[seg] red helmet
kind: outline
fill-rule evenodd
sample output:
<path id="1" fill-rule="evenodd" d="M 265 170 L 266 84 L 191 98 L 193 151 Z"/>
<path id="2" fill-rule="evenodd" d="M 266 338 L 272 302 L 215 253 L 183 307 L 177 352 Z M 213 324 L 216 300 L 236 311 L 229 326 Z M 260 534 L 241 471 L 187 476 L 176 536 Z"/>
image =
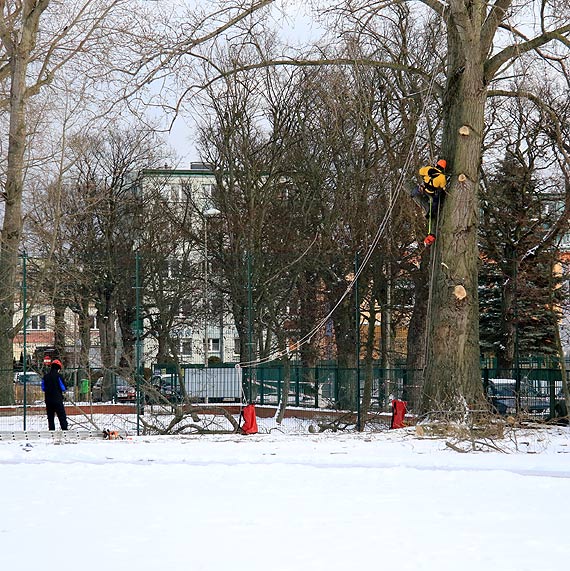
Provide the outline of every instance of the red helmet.
<path id="1" fill-rule="evenodd" d="M 62 368 L 63 366 L 60 360 L 58 359 L 54 359 L 51 364 L 54 365 L 59 366 L 59 368 Z"/>
<path id="2" fill-rule="evenodd" d="M 445 159 L 441 159 L 437 161 L 436 166 L 437 166 L 445 170 L 447 165 L 447 163 Z"/>

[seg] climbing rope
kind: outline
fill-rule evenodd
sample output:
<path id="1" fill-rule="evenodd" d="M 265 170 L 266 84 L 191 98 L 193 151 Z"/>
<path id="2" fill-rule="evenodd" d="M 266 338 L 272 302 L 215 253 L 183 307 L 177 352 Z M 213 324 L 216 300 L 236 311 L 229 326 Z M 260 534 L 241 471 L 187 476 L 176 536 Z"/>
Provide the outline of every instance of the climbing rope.
<path id="1" fill-rule="evenodd" d="M 432 95 L 435 82 L 435 72 L 431 77 L 426 91 L 422 98 L 422 107 L 415 130 L 413 138 L 397 182 L 393 198 L 388 207 L 385 214 L 365 255 L 343 293 L 335 304 L 325 316 L 313 327 L 311 331 L 284 350 L 275 350 L 266 357 L 249 361 L 240 362 L 235 366 L 246 368 L 252 368 L 262 364 L 270 362 L 299 349 L 311 340 L 316 333 L 325 325 L 352 290 L 367 265 L 389 224 L 394 207 L 402 190 L 413 159 L 413 155 L 417 145 L 417 135 L 418 127 L 427 110 L 427 103 Z M 431 215 L 430 217 L 430 229 L 431 227 Z"/>

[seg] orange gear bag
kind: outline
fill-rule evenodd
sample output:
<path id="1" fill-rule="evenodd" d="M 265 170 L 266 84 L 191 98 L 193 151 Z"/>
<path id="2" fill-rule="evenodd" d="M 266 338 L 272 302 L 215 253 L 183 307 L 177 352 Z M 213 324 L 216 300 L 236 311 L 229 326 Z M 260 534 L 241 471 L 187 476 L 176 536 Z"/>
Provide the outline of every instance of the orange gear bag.
<path id="1" fill-rule="evenodd" d="M 407 403 L 408 402 L 396 399 L 392 401 L 392 412 L 391 429 L 402 428 L 405 426 L 404 422 L 404 418 L 407 408 Z"/>
<path id="2" fill-rule="evenodd" d="M 248 404 L 243 410 L 242 414 L 244 422 L 243 426 L 241 428 L 241 432 L 244 434 L 255 434 L 258 432 L 258 428 L 256 419 L 255 406 L 252 404 Z"/>

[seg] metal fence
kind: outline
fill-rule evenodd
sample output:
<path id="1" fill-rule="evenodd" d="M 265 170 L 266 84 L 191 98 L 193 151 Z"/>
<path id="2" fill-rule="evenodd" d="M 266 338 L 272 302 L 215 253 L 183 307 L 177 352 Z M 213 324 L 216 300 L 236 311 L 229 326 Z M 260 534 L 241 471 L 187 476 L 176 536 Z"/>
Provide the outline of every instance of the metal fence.
<path id="1" fill-rule="evenodd" d="M 204 366 L 182 366 L 180 371 L 158 366 L 153 367 L 154 374 L 145 379 L 129 375 L 122 376 L 112 371 L 87 371 L 65 369 L 64 374 L 68 388 L 65 405 L 71 428 L 91 430 L 109 428 L 139 433 L 160 415 L 166 425 L 176 406 L 181 404 L 216 405 L 238 412 L 241 402 L 253 402 L 260 407 L 273 408 L 280 403 L 288 382 L 287 407 L 293 409 L 357 412 L 366 396 L 365 387 L 369 390 L 370 410 L 389 412 L 393 398 L 407 400 L 410 413 L 416 412 L 421 394 L 421 373 L 403 368 L 385 369 L 380 367 L 344 369 L 329 365 L 310 368 L 293 366 L 287 369 L 280 365 L 272 364 L 249 369 L 239 369 L 232 365 Z M 492 410 L 501 415 L 517 415 L 538 419 L 548 419 L 557 415 L 557 406 L 563 398 L 561 369 L 529 368 L 504 371 L 483 367 L 481 377 L 484 390 Z M 32 371 L 26 373 L 10 371 L 7 375 L 13 378 L 13 404 L 0 406 L 0 431 L 45 430 L 47 426 L 41 382 L 42 371 Z"/>

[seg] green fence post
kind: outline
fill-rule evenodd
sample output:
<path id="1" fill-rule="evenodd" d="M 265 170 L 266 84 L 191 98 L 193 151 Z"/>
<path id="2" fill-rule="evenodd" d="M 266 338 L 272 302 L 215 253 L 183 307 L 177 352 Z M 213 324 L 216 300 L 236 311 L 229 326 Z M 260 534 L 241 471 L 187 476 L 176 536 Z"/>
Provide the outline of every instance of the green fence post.
<path id="1" fill-rule="evenodd" d="M 251 367 L 253 356 L 252 348 L 253 342 L 253 330 L 252 317 L 253 313 L 252 278 L 252 268 L 251 253 L 248 248 L 247 255 L 247 300 L 248 306 L 247 310 L 248 320 L 248 329 L 247 333 L 248 337 L 248 367 Z M 250 369 L 248 380 L 249 403 L 253 402 L 252 385 L 252 374 Z"/>
<path id="2" fill-rule="evenodd" d="M 315 401 L 315 408 L 319 408 L 319 398 L 318 400 L 319 392 L 319 368 L 315 366 L 314 377 Z"/>
<path id="3" fill-rule="evenodd" d="M 550 418 L 554 418 L 555 413 L 556 399 L 556 388 L 554 375 L 549 374 L 548 386 L 549 388 L 549 401 L 550 415 L 549 413 Z"/>
<path id="4" fill-rule="evenodd" d="M 27 254 L 25 250 L 22 255 L 22 268 L 23 274 L 22 278 L 23 298 L 23 377 L 24 381 L 23 392 L 23 430 L 26 431 L 27 427 L 27 376 L 26 372 L 27 364 L 27 352 L 26 348 L 27 344 Z"/>
<path id="5" fill-rule="evenodd" d="M 357 425 L 357 430 L 362 432 L 361 417 L 360 377 L 360 307 L 358 283 L 359 261 L 358 254 L 356 251 L 354 260 L 355 276 L 354 290 L 355 294 L 355 325 L 356 329 L 355 333 L 356 365 L 356 391 Z"/>
<path id="6" fill-rule="evenodd" d="M 142 328 L 140 311 L 141 313 L 140 278 L 140 253 L 137 251 L 135 255 L 135 282 L 136 304 L 136 323 L 135 360 L 136 410 L 136 414 L 137 418 L 136 425 L 137 436 L 140 432 L 141 397 L 141 385 L 140 381 L 141 373 L 141 338 Z"/>

